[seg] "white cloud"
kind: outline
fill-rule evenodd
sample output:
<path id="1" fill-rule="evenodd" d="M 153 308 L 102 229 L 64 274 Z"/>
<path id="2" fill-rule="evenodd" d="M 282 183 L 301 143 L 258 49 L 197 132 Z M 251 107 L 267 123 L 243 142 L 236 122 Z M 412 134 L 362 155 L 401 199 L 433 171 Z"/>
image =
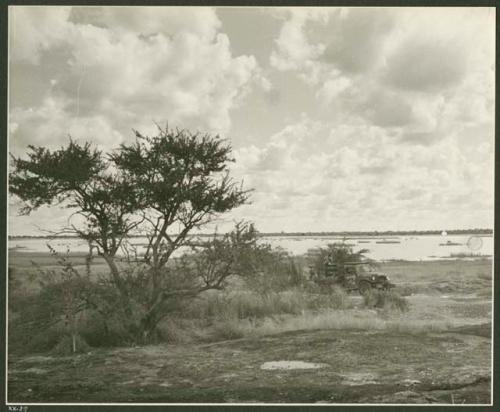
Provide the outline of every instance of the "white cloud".
<path id="1" fill-rule="evenodd" d="M 252 207 L 245 209 L 245 216 L 256 220 L 271 230 L 331 230 L 343 228 L 360 229 L 366 228 L 381 229 L 378 225 L 394 227 L 390 222 L 398 221 L 410 229 L 416 222 L 409 218 L 404 223 L 403 214 L 411 211 L 427 222 L 436 222 L 436 216 L 440 216 L 441 224 L 448 227 L 456 226 L 455 217 L 449 210 L 492 209 L 494 192 L 483 183 L 491 180 L 493 165 L 489 143 L 485 143 L 471 152 L 460 147 L 451 136 L 431 146 L 417 145 L 401 147 L 401 143 L 382 128 L 364 125 L 336 127 L 305 118 L 273 135 L 263 148 L 251 146 L 237 150 L 234 173 L 255 189 Z M 279 216 L 265 213 L 274 209 L 280 211 Z"/>
<path id="2" fill-rule="evenodd" d="M 12 108 L 11 121 L 18 123 L 20 118 L 31 126 L 32 136 L 36 130 L 38 144 L 45 144 L 44 132 L 62 131 L 88 135 L 103 126 L 102 134 L 111 133 L 101 139 L 115 141 L 117 136 L 129 138 L 131 128 L 148 128 L 155 121 L 176 126 L 224 134 L 231 127 L 230 111 L 253 84 L 260 82 L 266 87 L 254 57 L 243 55 L 236 58 L 231 56 L 229 38 L 218 31 L 220 23 L 212 8 L 100 8 L 100 13 L 70 18 L 70 8 L 38 8 L 14 7 L 16 19 L 12 22 L 13 66 L 27 55 L 32 55 L 33 70 L 37 70 L 36 65 L 44 54 L 57 48 L 63 48 L 68 59 L 54 62 L 67 67 L 62 78 L 52 78 L 50 88 L 42 106 L 30 109 Z M 21 131 L 11 131 L 14 144 L 29 141 L 28 134 L 21 138 L 15 135 Z M 34 30 L 28 23 L 41 17 Z M 59 139 L 60 135 L 52 135 L 46 139 Z M 50 104 L 55 101 L 59 102 L 56 110 Z M 46 24 L 54 22 L 55 32 Z M 43 125 L 42 120 L 46 122 L 50 116 L 49 125 Z M 97 126 L 86 130 L 86 124 Z M 57 111 L 48 116 L 50 110 Z"/>
<path id="3" fill-rule="evenodd" d="M 109 120 L 102 115 L 79 117 L 72 117 L 68 115 L 67 109 L 68 103 L 61 99 L 47 98 L 40 107 L 25 109 L 13 109 L 10 115 L 11 119 L 10 124 L 18 126 L 10 130 L 10 151 L 17 155 L 24 153 L 28 144 L 44 146 L 55 149 L 65 144 L 70 135 L 75 141 L 91 141 L 102 149 L 114 147 L 123 141 L 123 136 L 111 126 Z"/>
<path id="4" fill-rule="evenodd" d="M 125 31 L 146 36 L 154 35 L 159 33 L 173 37 L 187 32 L 202 38 L 213 39 L 222 25 L 211 8 L 205 7 L 192 7 L 188 10 L 184 7 L 123 7 L 73 7 L 71 21 L 82 24 L 92 24 L 108 28 L 113 31 L 121 33 Z"/>
<path id="5" fill-rule="evenodd" d="M 289 70 L 306 71 L 308 75 L 305 79 L 310 79 L 312 73 L 314 79 L 317 75 L 314 71 L 315 67 L 314 62 L 324 51 L 325 45 L 321 43 L 312 43 L 308 41 L 305 31 L 305 25 L 310 21 L 321 22 L 326 22 L 330 11 L 326 9 L 294 9 L 288 10 L 284 9 L 282 14 L 287 17 L 281 29 L 279 36 L 276 40 L 276 50 L 271 53 L 270 60 L 271 66 L 282 71 Z"/>
<path id="6" fill-rule="evenodd" d="M 325 81 L 323 85 L 316 94 L 319 100 L 326 104 L 330 104 L 344 92 L 348 90 L 352 85 L 352 80 L 347 77 L 339 76 L 333 76 Z"/>
<path id="7" fill-rule="evenodd" d="M 339 121 L 364 122 L 392 129 L 407 143 L 430 144 L 456 133 L 466 125 L 470 126 L 493 121 L 494 79 L 494 13 L 491 9 L 469 8 L 424 9 L 420 8 L 380 9 L 333 9 L 319 16 L 305 12 L 285 15 L 281 33 L 276 42 L 276 48 L 270 60 L 277 69 L 292 71 L 315 88 L 319 105 L 329 109 L 319 109 Z M 298 50 L 297 55 L 287 50 Z"/>

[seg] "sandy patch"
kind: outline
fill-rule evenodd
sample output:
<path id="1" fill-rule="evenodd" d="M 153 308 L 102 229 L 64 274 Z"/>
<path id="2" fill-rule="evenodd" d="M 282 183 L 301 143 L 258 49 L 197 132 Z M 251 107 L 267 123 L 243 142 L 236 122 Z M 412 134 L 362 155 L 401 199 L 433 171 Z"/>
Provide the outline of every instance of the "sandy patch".
<path id="1" fill-rule="evenodd" d="M 282 370 L 303 369 L 315 369 L 324 368 L 330 365 L 319 363 L 313 363 L 301 361 L 273 361 L 269 362 L 265 362 L 259 367 L 263 370 Z"/>

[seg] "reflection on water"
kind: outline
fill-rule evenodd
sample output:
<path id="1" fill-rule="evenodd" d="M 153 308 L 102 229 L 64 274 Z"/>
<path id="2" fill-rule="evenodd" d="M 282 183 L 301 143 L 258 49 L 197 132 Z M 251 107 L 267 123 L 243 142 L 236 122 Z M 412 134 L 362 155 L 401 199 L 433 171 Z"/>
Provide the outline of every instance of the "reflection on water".
<path id="1" fill-rule="evenodd" d="M 411 260 L 428 260 L 459 255 L 493 255 L 493 237 L 480 235 L 481 242 L 468 242 L 470 235 L 426 235 L 424 236 L 408 236 L 368 237 L 343 239 L 338 237 L 330 236 L 293 237 L 289 236 L 263 237 L 259 241 L 268 243 L 275 247 L 280 247 L 295 255 L 305 254 L 309 249 L 325 246 L 330 243 L 343 242 L 352 247 L 355 252 L 361 249 L 368 249 L 367 256 L 376 260 L 388 260 L 392 259 Z M 72 252 L 88 252 L 88 247 L 87 243 L 78 239 L 53 239 L 55 240 L 26 238 L 9 240 L 9 248 L 21 252 L 48 252 L 48 243 L 57 251 L 64 252 L 68 249 Z M 136 247 L 139 253 L 143 249 L 146 242 L 145 238 L 133 238 L 129 242 Z M 476 247 L 480 243 L 479 249 L 471 250 L 470 245 Z M 183 252 L 179 250 L 177 255 Z"/>

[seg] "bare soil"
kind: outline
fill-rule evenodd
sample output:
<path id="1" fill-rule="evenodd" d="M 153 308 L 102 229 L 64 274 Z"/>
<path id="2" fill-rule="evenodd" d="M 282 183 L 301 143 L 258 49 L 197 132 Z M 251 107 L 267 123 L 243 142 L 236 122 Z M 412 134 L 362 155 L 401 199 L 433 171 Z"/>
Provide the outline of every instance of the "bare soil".
<path id="1" fill-rule="evenodd" d="M 234 403 L 258 402 L 283 403 L 490 403 L 490 338 L 491 324 L 461 328 L 455 331 L 427 334 L 404 334 L 395 332 L 322 330 L 289 332 L 256 339 L 245 339 L 201 345 L 163 345 L 93 351 L 87 354 L 60 358 L 45 356 L 35 356 L 9 359 L 9 377 L 8 390 L 10 402 L 83 402 Z M 264 370 L 260 367 L 265 362 L 289 360 L 325 364 L 319 369 Z"/>

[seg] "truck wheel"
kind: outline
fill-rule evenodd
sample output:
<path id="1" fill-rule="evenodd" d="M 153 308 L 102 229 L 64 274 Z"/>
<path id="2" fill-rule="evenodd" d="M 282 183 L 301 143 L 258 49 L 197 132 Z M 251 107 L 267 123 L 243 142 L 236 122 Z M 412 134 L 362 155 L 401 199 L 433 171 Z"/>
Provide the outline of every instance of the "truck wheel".
<path id="1" fill-rule="evenodd" d="M 364 281 L 363 281 L 359 283 L 359 287 L 358 288 L 361 295 L 365 295 L 371 290 L 371 286 L 368 282 Z"/>

